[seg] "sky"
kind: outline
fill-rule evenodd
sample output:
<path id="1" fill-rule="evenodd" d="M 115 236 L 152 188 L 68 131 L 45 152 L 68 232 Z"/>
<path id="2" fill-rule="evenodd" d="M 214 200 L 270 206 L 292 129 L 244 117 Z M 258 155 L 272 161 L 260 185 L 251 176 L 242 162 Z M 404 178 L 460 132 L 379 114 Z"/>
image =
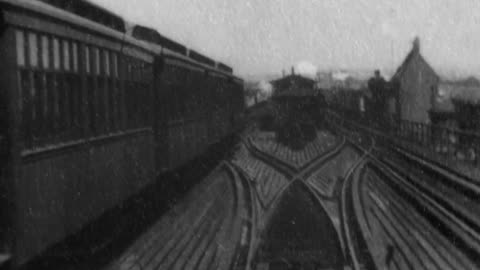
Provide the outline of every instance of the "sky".
<path id="1" fill-rule="evenodd" d="M 394 70 L 402 61 L 410 49 L 415 36 L 420 37 L 422 54 L 437 72 L 449 76 L 457 72 L 460 76 L 475 75 L 480 77 L 480 0 L 272 0 L 91 0 L 134 22 L 156 28 L 159 32 L 169 37 L 233 67 L 237 75 L 244 76 L 259 74 L 281 74 L 282 70 L 290 71 L 290 67 L 299 63 L 310 63 L 321 70 L 332 69 L 357 69 L 368 70 L 378 68 L 384 70 Z"/>

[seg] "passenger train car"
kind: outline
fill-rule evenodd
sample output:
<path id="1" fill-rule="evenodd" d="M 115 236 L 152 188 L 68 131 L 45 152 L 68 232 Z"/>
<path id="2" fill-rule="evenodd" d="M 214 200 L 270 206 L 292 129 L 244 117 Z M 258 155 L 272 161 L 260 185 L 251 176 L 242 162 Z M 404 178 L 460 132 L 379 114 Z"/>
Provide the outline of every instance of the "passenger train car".
<path id="1" fill-rule="evenodd" d="M 177 168 L 197 156 L 208 147 L 233 132 L 243 110 L 243 81 L 232 74 L 232 69 L 161 35 L 153 29 L 141 26 L 128 27 L 121 18 L 86 1 L 32 0 L 0 0 L 0 85 L 2 89 L 0 93 L 0 157 L 0 254 L 11 254 L 14 266 L 24 264 L 49 247 L 70 235 L 151 183 L 163 172 Z"/>

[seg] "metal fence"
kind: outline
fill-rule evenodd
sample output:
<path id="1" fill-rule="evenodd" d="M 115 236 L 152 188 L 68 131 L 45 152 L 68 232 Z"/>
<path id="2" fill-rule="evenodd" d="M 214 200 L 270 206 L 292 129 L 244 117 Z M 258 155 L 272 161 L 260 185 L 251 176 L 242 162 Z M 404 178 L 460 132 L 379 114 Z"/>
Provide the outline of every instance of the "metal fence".
<path id="1" fill-rule="evenodd" d="M 415 152 L 421 151 L 450 159 L 463 161 L 471 163 L 477 166 L 480 165 L 480 133 L 471 132 L 428 124 L 404 120 L 382 122 L 378 121 L 373 121 L 359 115 L 348 114 L 348 118 L 344 113 L 338 113 L 328 110 L 329 117 L 335 119 L 335 124 L 340 125 L 348 129 L 353 129 L 369 133 L 369 134 L 389 143 L 401 144 L 403 147 Z M 394 119 L 386 117 L 385 119 Z"/>

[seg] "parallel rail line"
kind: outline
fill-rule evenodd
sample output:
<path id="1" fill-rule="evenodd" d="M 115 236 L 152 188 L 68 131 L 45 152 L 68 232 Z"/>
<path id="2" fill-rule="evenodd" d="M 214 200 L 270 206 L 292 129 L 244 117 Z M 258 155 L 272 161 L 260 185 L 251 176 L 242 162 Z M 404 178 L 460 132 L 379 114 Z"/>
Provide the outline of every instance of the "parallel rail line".
<path id="1" fill-rule="evenodd" d="M 392 161 L 385 157 L 379 158 L 369 152 L 370 161 L 364 169 L 370 169 L 381 176 L 382 183 L 376 183 L 392 189 L 391 196 L 395 193 L 398 200 L 394 202 L 397 211 L 408 206 L 413 208 L 427 221 L 430 228 L 434 228 L 442 235 L 427 239 L 436 247 L 443 250 L 443 254 L 456 257 L 457 262 L 454 268 L 459 268 L 458 263 L 466 269 L 470 269 L 473 265 L 467 262 L 462 256 L 448 248 L 454 246 L 478 267 L 480 263 L 480 225 L 474 212 L 467 211 L 463 205 L 455 202 L 448 196 L 441 195 L 434 184 L 428 185 L 421 180 L 406 167 L 400 168 L 402 164 Z M 385 222 L 389 219 L 389 224 L 382 223 L 385 230 L 390 231 L 391 236 L 401 242 L 409 243 L 408 239 L 423 247 L 424 254 L 428 255 L 432 263 L 437 263 L 440 259 L 428 249 L 429 242 L 421 242 L 417 239 L 410 239 L 407 233 L 400 233 L 405 230 L 410 231 L 415 227 L 419 231 L 430 231 L 424 223 L 421 228 L 415 223 L 419 220 L 404 221 L 397 214 L 385 212 L 377 200 L 373 200 L 378 205 L 377 218 Z M 425 176 L 436 180 L 461 195 L 466 187 L 462 186 L 458 188 L 457 182 L 441 174 L 437 171 L 420 166 L 420 170 Z M 361 224 L 367 224 L 360 196 L 360 186 L 363 180 L 356 179 L 354 195 L 355 205 L 359 206 L 354 213 Z M 473 190 L 466 194 L 466 198 L 478 203 L 478 197 L 471 197 L 477 191 Z M 411 215 L 403 210 L 403 217 Z M 418 165 L 411 160 L 407 165 Z M 363 233 L 368 233 L 368 228 L 362 228 Z M 438 240 L 442 237 L 448 240 L 448 244 L 443 240 Z M 388 192 L 384 189 L 380 192 L 377 188 L 378 193 Z M 403 253 L 401 246 L 396 247 Z M 403 249 L 411 245 L 407 243 L 407 246 L 403 245 Z M 445 262 L 436 266 L 445 266 Z M 410 269 L 416 269 L 411 264 Z M 430 268 L 422 263 L 423 267 Z M 398 235 L 403 235 L 404 239 Z"/>

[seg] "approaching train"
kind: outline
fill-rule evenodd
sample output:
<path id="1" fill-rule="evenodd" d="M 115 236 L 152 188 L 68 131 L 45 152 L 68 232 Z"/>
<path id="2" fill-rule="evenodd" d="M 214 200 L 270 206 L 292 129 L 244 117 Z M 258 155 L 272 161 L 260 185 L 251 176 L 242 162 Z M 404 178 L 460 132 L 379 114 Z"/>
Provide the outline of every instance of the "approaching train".
<path id="1" fill-rule="evenodd" d="M 160 173 L 177 168 L 202 153 L 206 148 L 232 133 L 244 108 L 243 81 L 232 74 L 232 69 L 164 37 L 154 30 L 143 26 L 130 27 L 119 17 L 86 1 L 44 0 L 0 0 L 0 53 L 2 61 L 0 76 L 1 165 L 0 170 L 0 261 L 3 254 L 11 254 L 14 266 L 23 264 L 51 246 L 77 231 L 103 213 L 152 183 Z"/>

